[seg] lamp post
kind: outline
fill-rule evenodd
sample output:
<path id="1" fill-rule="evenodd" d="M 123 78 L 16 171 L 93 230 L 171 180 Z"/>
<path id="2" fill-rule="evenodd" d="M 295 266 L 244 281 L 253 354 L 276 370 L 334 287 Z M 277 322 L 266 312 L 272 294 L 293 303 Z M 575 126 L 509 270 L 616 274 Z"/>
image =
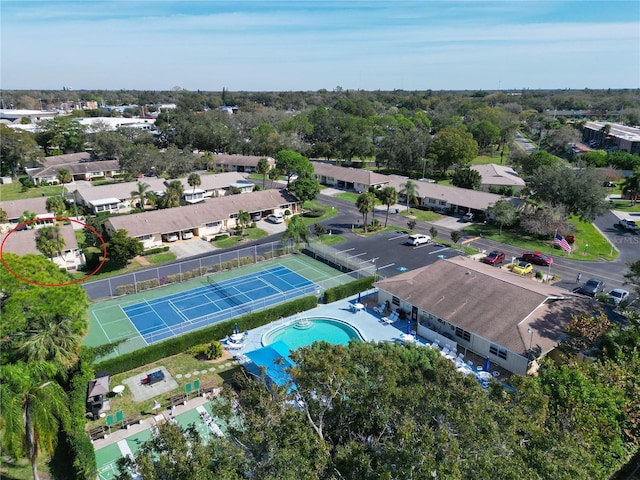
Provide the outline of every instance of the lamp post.
<path id="1" fill-rule="evenodd" d="M 533 331 L 529 326 L 527 330 L 527 331 L 530 335 L 529 352 L 532 357 L 532 345 L 533 335 Z"/>

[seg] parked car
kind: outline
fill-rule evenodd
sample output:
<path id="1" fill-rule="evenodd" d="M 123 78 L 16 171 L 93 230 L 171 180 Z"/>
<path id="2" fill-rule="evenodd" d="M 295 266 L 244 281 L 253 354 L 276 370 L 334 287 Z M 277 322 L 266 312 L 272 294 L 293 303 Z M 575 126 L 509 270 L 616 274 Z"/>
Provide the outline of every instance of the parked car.
<path id="1" fill-rule="evenodd" d="M 629 292 L 623 289 L 615 289 L 610 291 L 607 295 L 607 300 L 611 303 L 618 305 L 628 299 L 629 295 Z"/>
<path id="2" fill-rule="evenodd" d="M 599 293 L 603 291 L 605 287 L 605 283 L 601 280 L 594 278 L 590 279 L 577 290 L 577 292 L 588 296 L 595 297 Z"/>
<path id="3" fill-rule="evenodd" d="M 175 242 L 179 240 L 179 239 L 178 235 L 174 234 L 171 234 L 166 236 L 166 241 L 169 242 Z"/>
<path id="4" fill-rule="evenodd" d="M 261 213 L 257 213 L 253 215 L 252 220 L 255 222 L 257 222 L 261 220 L 262 219 L 262 215 Z"/>
<path id="5" fill-rule="evenodd" d="M 469 212 L 469 213 L 464 214 L 462 218 L 461 219 L 462 222 L 472 222 L 474 219 L 474 214 Z"/>
<path id="6" fill-rule="evenodd" d="M 553 259 L 547 255 L 540 252 L 524 252 L 522 256 L 522 260 L 535 264 L 544 266 L 553 265 Z"/>
<path id="7" fill-rule="evenodd" d="M 525 275 L 532 272 L 533 271 L 533 267 L 531 264 L 524 261 L 519 261 L 519 262 L 515 264 L 512 268 L 512 272 L 522 275 Z"/>
<path id="8" fill-rule="evenodd" d="M 638 227 L 637 223 L 633 220 L 629 219 L 621 219 L 619 223 L 621 227 L 627 230 L 633 231 L 637 231 Z"/>
<path id="9" fill-rule="evenodd" d="M 189 231 L 187 232 L 183 232 L 182 234 L 182 238 L 185 240 L 193 238 L 193 233 Z"/>
<path id="10" fill-rule="evenodd" d="M 492 265 L 502 264 L 505 258 L 505 253 L 500 251 L 492 251 L 489 255 L 485 256 L 482 261 L 485 263 Z"/>
<path id="11" fill-rule="evenodd" d="M 422 234 L 412 234 L 414 235 L 410 235 L 406 241 L 406 244 L 414 246 L 416 246 L 424 244 L 428 244 L 432 241 L 430 236 Z"/>
<path id="12" fill-rule="evenodd" d="M 604 187 L 609 188 L 615 188 L 617 186 L 614 182 L 610 181 L 605 181 L 603 184 Z"/>
<path id="13" fill-rule="evenodd" d="M 270 214 L 267 218 L 268 221 L 275 224 L 279 224 L 284 222 L 284 217 L 280 214 Z"/>

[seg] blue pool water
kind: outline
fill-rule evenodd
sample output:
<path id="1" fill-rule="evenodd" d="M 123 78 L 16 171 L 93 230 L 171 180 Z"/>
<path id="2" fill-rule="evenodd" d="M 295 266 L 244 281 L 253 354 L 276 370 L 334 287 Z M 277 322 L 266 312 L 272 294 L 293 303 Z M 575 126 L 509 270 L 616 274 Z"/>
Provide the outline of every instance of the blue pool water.
<path id="1" fill-rule="evenodd" d="M 346 345 L 352 339 L 363 340 L 359 333 L 352 327 L 347 324 L 340 321 L 326 318 L 311 318 L 299 320 L 292 324 L 277 327 L 264 335 L 261 343 L 266 346 L 279 341 L 284 342 L 291 350 L 295 350 L 301 347 L 310 345 L 315 341 L 326 341 L 332 344 L 341 344 Z"/>

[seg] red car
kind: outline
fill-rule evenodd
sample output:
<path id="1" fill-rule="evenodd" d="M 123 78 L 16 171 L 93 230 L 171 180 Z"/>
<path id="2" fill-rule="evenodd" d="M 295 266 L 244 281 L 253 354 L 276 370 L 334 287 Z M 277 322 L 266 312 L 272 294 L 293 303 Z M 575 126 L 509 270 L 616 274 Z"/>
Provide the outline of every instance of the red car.
<path id="1" fill-rule="evenodd" d="M 540 252 L 526 252 L 522 254 L 522 259 L 528 262 L 539 265 L 547 266 L 553 264 L 553 259 L 550 257 Z"/>
<path id="2" fill-rule="evenodd" d="M 492 265 L 502 264 L 505 258 L 505 253 L 503 252 L 497 251 L 493 251 L 482 259 L 483 262 Z"/>

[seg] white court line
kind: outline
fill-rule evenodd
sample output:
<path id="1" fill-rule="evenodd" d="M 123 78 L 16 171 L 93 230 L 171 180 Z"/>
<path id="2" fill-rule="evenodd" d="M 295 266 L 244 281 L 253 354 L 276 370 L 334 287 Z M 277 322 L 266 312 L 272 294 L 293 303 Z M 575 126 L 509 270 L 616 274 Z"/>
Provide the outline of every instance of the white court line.
<path id="1" fill-rule="evenodd" d="M 121 452 L 123 457 L 131 456 L 133 459 L 133 453 L 130 448 L 126 440 L 121 440 L 117 442 L 117 444 Z"/>
<path id="2" fill-rule="evenodd" d="M 385 265 L 377 268 L 378 271 L 383 269 L 391 267 L 395 265 L 395 263 L 392 263 Z"/>
<path id="3" fill-rule="evenodd" d="M 446 248 L 442 248 L 431 252 L 429 252 L 429 255 L 438 253 L 444 251 L 451 249 L 448 247 L 444 247 Z"/>
<path id="4" fill-rule="evenodd" d="M 368 253 L 366 252 L 364 252 L 362 253 L 350 256 L 347 258 L 349 259 L 365 255 Z"/>
<path id="5" fill-rule="evenodd" d="M 407 236 L 407 234 L 402 234 L 404 235 L 393 236 L 395 237 L 388 238 L 388 241 L 395 240 L 400 239 L 398 238 L 403 238 Z"/>
<path id="6" fill-rule="evenodd" d="M 184 315 L 173 303 L 170 299 L 166 302 L 183 320 L 182 324 L 183 323 L 191 323 L 191 320 Z M 203 304 L 203 305 L 207 305 L 205 304 L 207 303 Z M 200 306 L 202 306 L 201 305 L 197 305 Z"/>

